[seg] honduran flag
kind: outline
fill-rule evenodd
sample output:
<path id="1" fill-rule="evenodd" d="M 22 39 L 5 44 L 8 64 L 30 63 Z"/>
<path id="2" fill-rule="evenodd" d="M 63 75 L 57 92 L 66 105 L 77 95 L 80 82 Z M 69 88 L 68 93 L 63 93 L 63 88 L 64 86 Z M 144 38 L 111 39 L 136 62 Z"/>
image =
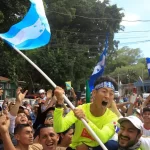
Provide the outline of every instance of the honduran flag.
<path id="1" fill-rule="evenodd" d="M 147 67 L 149 75 L 150 77 L 150 58 L 146 58 Z"/>
<path id="2" fill-rule="evenodd" d="M 27 50 L 37 48 L 45 45 L 49 42 L 51 35 L 49 24 L 45 14 L 45 12 L 42 0 L 30 0 L 31 4 L 29 11 L 27 13 L 23 19 L 18 23 L 14 25 L 10 28 L 8 32 L 1 34 L 0 33 L 0 37 L 10 45 L 15 47 L 20 50 Z"/>

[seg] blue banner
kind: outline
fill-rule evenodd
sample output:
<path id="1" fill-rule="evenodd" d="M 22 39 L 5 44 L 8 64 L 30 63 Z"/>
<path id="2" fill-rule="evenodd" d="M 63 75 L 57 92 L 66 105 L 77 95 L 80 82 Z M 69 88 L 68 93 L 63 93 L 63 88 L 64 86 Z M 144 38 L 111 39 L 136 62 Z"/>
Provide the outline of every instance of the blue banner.
<path id="1" fill-rule="evenodd" d="M 108 47 L 108 37 L 109 37 L 107 33 L 105 43 L 105 47 L 101 55 L 100 54 L 100 58 L 99 61 L 95 67 L 93 72 L 91 76 L 90 77 L 89 84 L 90 90 L 91 92 L 94 88 L 94 83 L 97 78 L 103 75 L 104 71 L 105 63 L 106 56 Z"/>
<path id="2" fill-rule="evenodd" d="M 147 67 L 149 75 L 150 77 L 150 58 L 146 58 Z"/>

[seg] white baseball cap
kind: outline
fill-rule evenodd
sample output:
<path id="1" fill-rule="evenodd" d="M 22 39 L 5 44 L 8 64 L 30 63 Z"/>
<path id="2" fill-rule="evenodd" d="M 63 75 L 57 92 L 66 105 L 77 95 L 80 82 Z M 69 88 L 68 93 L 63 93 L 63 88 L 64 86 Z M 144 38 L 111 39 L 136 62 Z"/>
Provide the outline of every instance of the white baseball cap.
<path id="1" fill-rule="evenodd" d="M 135 110 L 138 114 L 142 114 L 141 113 L 140 109 L 136 108 Z"/>
<path id="2" fill-rule="evenodd" d="M 38 94 L 45 93 L 45 90 L 44 89 L 40 89 L 39 92 L 40 93 Z"/>
<path id="3" fill-rule="evenodd" d="M 143 126 L 142 122 L 138 117 L 134 116 L 129 116 L 127 117 L 123 117 L 118 120 L 118 121 L 120 124 L 124 121 L 128 120 L 129 121 L 138 129 L 142 132 L 143 130 Z"/>

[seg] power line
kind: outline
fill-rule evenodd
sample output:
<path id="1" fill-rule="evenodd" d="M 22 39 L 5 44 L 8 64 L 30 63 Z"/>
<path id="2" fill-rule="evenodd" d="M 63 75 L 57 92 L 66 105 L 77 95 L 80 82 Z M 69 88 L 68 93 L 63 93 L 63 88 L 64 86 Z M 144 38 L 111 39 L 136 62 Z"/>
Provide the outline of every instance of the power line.
<path id="1" fill-rule="evenodd" d="M 130 44 L 134 44 L 141 43 L 150 42 L 150 40 L 146 40 L 142 41 L 138 41 L 132 42 L 123 43 L 119 43 L 119 45 L 123 45 L 128 44 L 126 45 Z"/>
<path id="2" fill-rule="evenodd" d="M 131 31 L 123 32 L 125 31 L 119 32 L 117 32 L 122 34 L 123 33 L 127 33 L 140 32 L 150 32 L 150 30 L 140 30 L 142 31 L 138 30 L 136 31 Z M 116 33 L 115 32 L 115 34 L 116 34 Z"/>
<path id="3" fill-rule="evenodd" d="M 150 22 L 150 20 L 124 20 L 112 18 L 94 18 L 83 16 L 77 15 L 73 15 L 71 16 L 78 17 L 91 20 L 107 20 L 118 21 L 122 20 L 120 21 L 131 22 Z M 66 14 L 61 12 L 53 11 L 49 11 L 52 12 L 63 15 L 68 16 L 70 16 L 70 14 Z"/>
<path id="4" fill-rule="evenodd" d="M 114 39 L 130 39 L 135 38 L 133 39 L 137 38 L 135 39 L 140 38 L 144 38 L 149 36 L 141 36 L 139 37 L 129 37 L 117 38 Z"/>
<path id="5" fill-rule="evenodd" d="M 69 33 L 78 34 L 80 35 L 76 35 L 74 36 L 84 35 L 90 35 L 91 37 L 93 36 L 97 37 L 95 36 L 102 37 L 106 37 L 106 34 L 99 34 L 93 33 L 79 32 L 72 31 L 66 30 L 68 31 L 62 30 L 54 30 L 57 32 L 64 32 Z M 133 38 L 143 38 L 148 36 L 144 36 L 140 37 L 142 36 L 138 37 L 130 37 L 126 36 L 124 37 L 120 37 L 122 38 L 117 37 L 114 39 L 120 39 Z M 146 32 L 150 31 L 150 30 L 147 30 L 143 31 L 132 31 L 126 32 L 124 33 L 138 32 Z M 114 37 L 110 35 L 109 37 Z M 118 33 L 122 33 L 124 32 L 120 32 Z M 106 40 L 104 39 L 106 38 L 102 39 L 102 40 Z M 86 37 L 88 38 L 90 36 Z"/>

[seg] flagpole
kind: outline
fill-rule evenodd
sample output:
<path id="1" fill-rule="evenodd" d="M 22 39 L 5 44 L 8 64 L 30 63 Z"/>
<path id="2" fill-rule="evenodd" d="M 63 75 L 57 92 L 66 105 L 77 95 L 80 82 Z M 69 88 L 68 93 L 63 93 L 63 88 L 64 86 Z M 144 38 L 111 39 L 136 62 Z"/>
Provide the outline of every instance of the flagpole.
<path id="1" fill-rule="evenodd" d="M 57 87 L 56 85 L 44 72 L 33 62 L 25 55 L 18 49 L 14 46 L 11 46 L 25 59 L 35 68 L 44 76 L 51 85 L 55 88 Z M 103 149 L 104 150 L 108 150 L 96 134 L 84 119 L 82 118 L 81 120 L 90 133 L 100 145 Z M 68 104 L 71 108 L 71 109 L 75 109 L 75 107 L 63 93 L 63 97 Z"/>

